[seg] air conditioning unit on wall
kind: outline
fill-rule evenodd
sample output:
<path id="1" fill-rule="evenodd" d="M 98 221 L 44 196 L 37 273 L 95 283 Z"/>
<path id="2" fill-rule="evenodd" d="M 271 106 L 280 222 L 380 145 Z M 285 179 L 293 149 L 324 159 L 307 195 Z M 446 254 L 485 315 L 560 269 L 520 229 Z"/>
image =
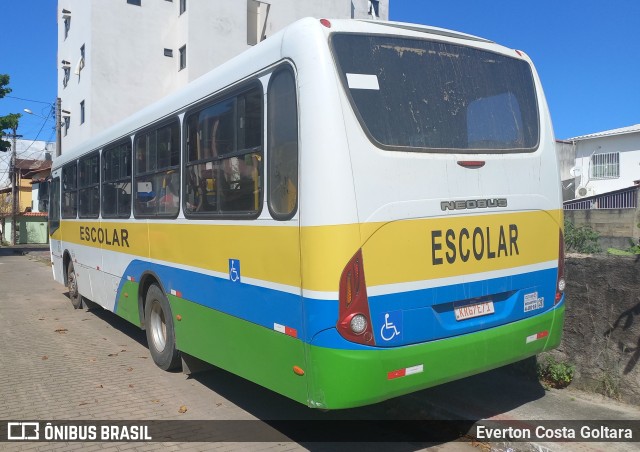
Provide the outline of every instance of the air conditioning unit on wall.
<path id="1" fill-rule="evenodd" d="M 579 198 L 586 197 L 594 196 L 596 193 L 593 187 L 581 186 L 579 186 L 577 190 L 577 195 Z"/>

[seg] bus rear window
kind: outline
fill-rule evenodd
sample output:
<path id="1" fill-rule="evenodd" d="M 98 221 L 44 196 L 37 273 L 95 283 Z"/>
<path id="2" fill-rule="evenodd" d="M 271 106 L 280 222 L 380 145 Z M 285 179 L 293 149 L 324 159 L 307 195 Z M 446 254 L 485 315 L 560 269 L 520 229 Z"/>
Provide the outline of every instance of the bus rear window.
<path id="1" fill-rule="evenodd" d="M 332 37 L 332 47 L 345 89 L 349 95 L 355 111 L 369 137 L 381 147 L 392 150 L 436 152 L 479 153 L 528 152 L 537 149 L 539 137 L 539 118 L 533 78 L 530 66 L 526 61 L 483 50 L 441 42 L 386 36 L 369 36 L 354 34 L 337 34 Z"/>

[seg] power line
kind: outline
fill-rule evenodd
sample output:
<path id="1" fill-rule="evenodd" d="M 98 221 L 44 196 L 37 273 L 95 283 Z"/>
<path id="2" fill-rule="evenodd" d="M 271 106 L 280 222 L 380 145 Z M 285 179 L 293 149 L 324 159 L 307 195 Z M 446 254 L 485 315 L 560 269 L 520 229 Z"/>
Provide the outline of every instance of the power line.
<path id="1" fill-rule="evenodd" d="M 36 100 L 23 98 L 9 95 L 5 95 L 4 97 L 7 98 L 11 98 L 25 101 L 32 102 L 40 103 L 49 105 L 53 105 L 53 102 L 47 102 Z"/>

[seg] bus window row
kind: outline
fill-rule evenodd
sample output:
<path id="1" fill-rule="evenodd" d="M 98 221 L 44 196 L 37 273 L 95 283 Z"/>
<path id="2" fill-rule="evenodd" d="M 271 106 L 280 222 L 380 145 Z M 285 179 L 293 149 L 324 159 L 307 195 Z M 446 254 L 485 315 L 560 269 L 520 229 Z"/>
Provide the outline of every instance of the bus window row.
<path id="1" fill-rule="evenodd" d="M 126 139 L 84 156 L 61 167 L 61 199 L 54 201 L 60 204 L 62 219 L 85 218 L 127 219 L 132 215 L 137 218 L 177 218 L 181 204 L 185 215 L 192 218 L 228 217 L 255 218 L 260 214 L 263 197 L 263 131 L 264 127 L 263 94 L 261 85 L 256 84 L 236 95 L 186 111 L 182 129 L 177 118 L 147 128 Z M 271 187 L 267 195 L 269 210 L 274 218 L 281 220 L 293 217 L 297 206 L 298 162 L 297 107 L 294 75 L 288 68 L 272 74 L 267 91 L 267 143 L 270 154 L 267 171 Z M 180 142 L 184 143 L 183 166 L 180 165 Z"/>

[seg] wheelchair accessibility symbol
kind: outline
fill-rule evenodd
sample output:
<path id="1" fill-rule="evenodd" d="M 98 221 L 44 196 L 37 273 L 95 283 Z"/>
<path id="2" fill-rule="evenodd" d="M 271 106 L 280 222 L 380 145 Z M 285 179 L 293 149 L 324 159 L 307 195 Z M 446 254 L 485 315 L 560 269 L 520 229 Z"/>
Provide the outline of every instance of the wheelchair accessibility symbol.
<path id="1" fill-rule="evenodd" d="M 230 281 L 235 282 L 241 282 L 240 269 L 240 261 L 237 259 L 229 259 L 229 277 Z"/>
<path id="2" fill-rule="evenodd" d="M 384 322 L 381 322 L 380 336 L 384 342 L 390 342 L 396 339 L 400 339 L 401 334 L 402 322 L 402 311 L 393 311 L 395 312 L 384 313 Z"/>

